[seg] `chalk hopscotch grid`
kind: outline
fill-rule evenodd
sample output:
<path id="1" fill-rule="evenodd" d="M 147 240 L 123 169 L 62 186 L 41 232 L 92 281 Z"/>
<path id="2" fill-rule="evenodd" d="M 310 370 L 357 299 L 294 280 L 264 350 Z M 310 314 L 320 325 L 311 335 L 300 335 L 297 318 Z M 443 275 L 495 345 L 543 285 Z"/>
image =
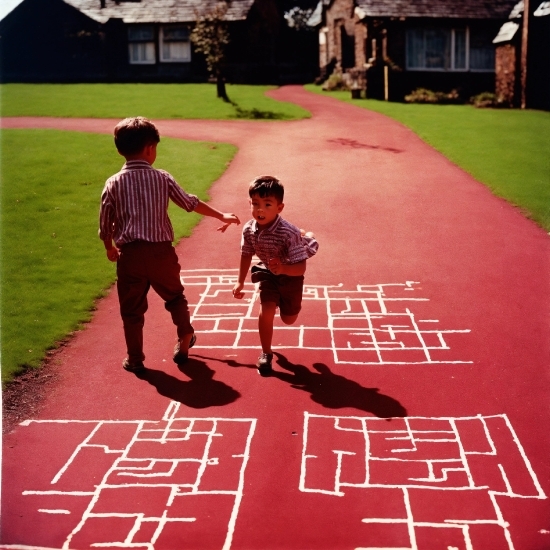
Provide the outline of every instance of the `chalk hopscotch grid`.
<path id="1" fill-rule="evenodd" d="M 470 333 L 469 329 L 451 330 L 425 327 L 439 323 L 437 319 L 417 319 L 410 308 L 416 303 L 430 301 L 426 298 L 416 296 L 418 282 L 409 281 L 402 283 L 363 285 L 359 284 L 355 290 L 344 290 L 341 285 L 304 285 L 303 301 L 324 302 L 326 311 L 325 324 L 312 326 L 276 326 L 275 331 L 297 334 L 297 344 L 289 343 L 273 348 L 320 350 L 331 350 L 336 364 L 372 365 L 411 364 L 472 364 L 470 360 L 446 360 L 433 358 L 434 351 L 450 350 L 444 335 Z M 234 299 L 231 291 L 237 280 L 238 270 L 199 269 L 181 271 L 181 279 L 184 287 L 203 287 L 198 302 L 189 304 L 192 314 L 192 321 L 209 321 L 211 328 L 199 330 L 205 334 L 234 334 L 232 344 L 203 346 L 208 348 L 235 349 L 255 349 L 258 345 L 248 345 L 242 342 L 244 335 L 258 332 L 255 324 L 249 322 L 258 318 L 256 313 L 259 296 L 257 285 L 245 283 L 244 291 L 248 297 L 243 300 Z M 305 335 L 314 331 L 329 333 L 330 346 L 304 345 Z M 412 360 L 391 360 L 393 352 L 419 352 Z M 237 329 L 223 329 L 222 323 L 229 320 L 237 321 Z M 416 345 L 406 344 L 402 339 L 411 335 L 416 341 Z M 427 342 L 427 337 L 435 336 L 437 344 Z M 401 296 L 389 296 L 388 292 L 401 291 Z M 353 360 L 346 358 L 345 352 L 354 352 Z M 362 323 L 364 327 L 359 329 L 355 326 Z M 405 304 L 410 306 L 394 310 Z M 194 347 L 201 348 L 200 342 Z M 376 359 L 370 360 L 373 353 Z M 344 339 L 345 345 L 339 344 Z"/>
<path id="2" fill-rule="evenodd" d="M 247 418 L 220 418 L 179 416 L 180 403 L 171 401 L 162 418 L 165 425 L 159 428 L 159 422 L 148 420 L 109 421 L 103 420 L 28 420 L 21 423 L 24 427 L 33 423 L 52 424 L 90 424 L 94 426 L 53 478 L 50 484 L 54 485 L 61 480 L 82 450 L 92 447 L 99 447 L 107 454 L 119 455 L 97 485 L 94 491 L 24 490 L 22 495 L 64 495 L 92 497 L 80 520 L 59 550 L 69 550 L 73 539 L 92 518 L 134 518 L 134 523 L 124 540 L 92 543 L 92 547 L 107 547 L 155 549 L 155 544 L 166 525 L 171 522 L 195 522 L 195 517 L 169 517 L 168 512 L 175 499 L 193 495 L 233 495 L 234 501 L 222 550 L 228 550 L 231 545 L 239 509 L 243 495 L 245 470 L 249 459 L 251 441 L 255 431 L 257 419 Z M 229 423 L 244 423 L 249 425 L 242 454 L 232 454 L 232 458 L 242 458 L 237 487 L 233 490 L 200 490 L 201 480 L 208 465 L 218 465 L 218 458 L 208 456 L 213 439 L 224 435 L 218 430 Z M 166 487 L 170 489 L 170 495 L 160 516 L 149 517 L 142 513 L 95 513 L 94 509 L 104 490 L 123 489 L 130 487 L 151 488 Z M 130 454 L 133 446 L 137 443 L 149 442 L 160 443 L 187 441 L 194 435 L 206 435 L 206 443 L 201 458 L 169 458 L 149 457 L 131 458 Z M 136 425 L 135 432 L 125 447 L 120 449 L 112 449 L 107 446 L 90 443 L 101 428 L 106 425 L 125 425 Z M 198 471 L 194 483 L 170 483 L 169 479 L 179 464 L 186 462 L 198 462 Z M 149 542 L 133 542 L 133 538 L 139 531 L 143 523 L 157 523 L 156 528 Z M 20 545 L 2 545 L 1 548 L 16 550 L 38 550 L 43 547 Z M 130 478 L 127 483 L 113 484 L 107 481 L 113 473 Z M 71 514 L 71 510 L 39 508 L 39 512 L 47 514 Z M 209 430 L 193 430 L 196 423 L 212 425 Z M 154 473 L 155 467 L 165 462 L 169 467 L 166 471 Z M 188 428 L 178 428 L 182 421 L 188 423 Z"/>
<path id="3" fill-rule="evenodd" d="M 505 520 L 497 501 L 497 496 L 521 499 L 548 499 L 506 414 L 484 416 L 480 415 L 469 417 L 416 417 L 394 418 L 389 420 L 405 423 L 403 429 L 384 429 L 380 419 L 370 417 L 321 415 L 305 412 L 299 490 L 306 493 L 317 493 L 345 498 L 345 487 L 367 489 L 371 488 L 400 490 L 406 517 L 366 517 L 361 522 L 368 524 L 401 524 L 407 527 L 410 546 L 395 548 L 391 550 L 417 550 L 416 529 L 424 527 L 461 530 L 466 550 L 479 550 L 472 543 L 470 530 L 477 525 L 494 525 L 500 527 L 509 550 L 515 550 L 509 529 L 510 524 Z M 430 493 L 438 491 L 450 491 L 467 492 L 485 491 L 494 509 L 494 519 L 446 519 L 442 522 L 417 521 L 414 517 L 410 497 L 411 490 L 427 490 L 424 500 L 430 499 Z M 486 484 L 477 484 L 468 461 L 469 456 L 499 457 L 506 453 L 497 451 L 488 423 L 499 421 L 496 430 L 506 431 L 509 443 L 508 451 L 512 450 L 519 454 L 532 485 L 529 489 L 521 492 L 513 489 L 510 479 L 501 463 L 497 464 L 505 490 L 495 490 Z M 318 430 L 316 439 L 327 443 L 322 447 L 323 455 L 313 454 L 309 450 L 312 440 L 312 426 L 320 421 L 327 421 L 334 431 L 359 433 L 364 437 L 362 448 L 353 450 L 334 448 L 333 438 L 326 436 L 326 426 L 320 439 Z M 400 483 L 378 482 L 372 479 L 371 468 L 377 463 L 385 463 L 390 469 L 392 464 L 403 469 L 407 463 L 424 464 L 427 476 L 406 478 Z M 482 451 L 466 450 L 461 440 L 459 424 L 464 421 L 479 422 L 490 450 Z M 333 475 L 324 488 L 308 485 L 308 468 L 312 467 L 317 459 L 325 460 L 331 455 L 335 464 Z M 421 445 L 426 444 L 456 444 L 457 455 L 450 458 L 412 458 Z M 344 482 L 344 457 L 364 454 L 364 481 L 360 483 Z M 390 450 L 396 457 L 375 456 L 371 445 L 371 439 L 381 435 L 389 442 L 402 441 L 401 446 Z M 468 482 L 452 484 L 449 475 L 454 472 L 463 474 Z M 416 421 L 435 424 L 431 427 L 424 425 L 424 429 L 413 428 Z M 383 550 L 382 548 L 361 546 L 354 550 Z M 356 422 L 356 427 L 350 427 L 349 420 Z M 387 454 L 387 450 L 379 454 Z M 436 475 L 438 468 L 441 473 Z M 313 443 L 319 445 L 319 441 Z"/>

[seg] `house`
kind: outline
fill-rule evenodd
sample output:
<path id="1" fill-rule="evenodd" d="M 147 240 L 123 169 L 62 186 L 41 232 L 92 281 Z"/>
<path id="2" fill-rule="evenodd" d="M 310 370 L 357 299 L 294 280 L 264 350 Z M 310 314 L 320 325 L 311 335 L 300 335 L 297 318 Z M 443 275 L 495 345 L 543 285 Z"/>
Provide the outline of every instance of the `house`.
<path id="1" fill-rule="evenodd" d="M 522 106 L 538 109 L 550 110 L 550 2 L 530 2 L 527 32 L 524 40 L 524 25 L 525 9 L 523 0 L 515 5 L 509 15 L 508 21 L 503 24 L 493 41 L 496 47 L 496 88 L 495 92 L 499 100 L 509 106 Z M 525 46 L 527 47 L 526 55 L 522 64 L 522 51 Z M 524 72 L 524 78 L 522 83 L 522 65 Z"/>
<path id="2" fill-rule="evenodd" d="M 435 91 L 450 92 L 456 89 L 464 99 L 484 91 L 495 91 L 495 49 L 492 41 L 501 25 L 505 22 L 516 0 L 374 0 L 321 0 L 322 21 L 315 20 L 311 23 L 319 25 L 320 73 L 366 71 L 366 92 L 368 97 L 395 100 L 401 100 L 414 89 L 422 87 Z"/>
<path id="3" fill-rule="evenodd" d="M 0 22 L 1 78 L 3 82 L 80 82 L 84 81 L 153 82 L 201 81 L 208 77 L 203 57 L 195 52 L 190 36 L 197 17 L 218 4 L 220 0 L 24 0 Z M 279 0 L 227 0 L 220 2 L 227 7 L 225 18 L 231 39 L 227 49 L 226 72 L 228 80 L 235 82 L 277 82 L 287 80 L 312 80 L 317 67 L 312 52 L 308 57 L 303 55 L 298 34 L 287 27 Z M 288 34 L 298 44 L 293 50 L 286 46 Z M 313 34 L 309 33 L 310 53 L 316 47 Z"/>

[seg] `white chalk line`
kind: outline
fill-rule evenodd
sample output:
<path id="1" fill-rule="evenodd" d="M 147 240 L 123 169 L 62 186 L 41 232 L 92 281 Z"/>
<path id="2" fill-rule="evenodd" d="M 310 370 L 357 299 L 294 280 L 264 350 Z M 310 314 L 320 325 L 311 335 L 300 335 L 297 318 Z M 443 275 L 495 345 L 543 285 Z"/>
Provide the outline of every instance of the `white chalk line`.
<path id="1" fill-rule="evenodd" d="M 315 493 L 345 498 L 345 488 L 364 489 L 399 489 L 402 493 L 406 517 L 370 517 L 362 519 L 363 524 L 406 524 L 410 541 L 407 550 L 418 550 L 415 533 L 416 529 L 426 527 L 459 530 L 462 534 L 466 550 L 475 550 L 469 531 L 479 525 L 494 525 L 500 527 L 509 550 L 514 550 L 508 522 L 504 517 L 497 501 L 497 496 L 518 499 L 547 499 L 506 414 L 457 417 L 407 417 L 390 419 L 404 424 L 402 429 L 381 429 L 382 424 L 378 418 L 355 416 L 333 416 L 305 412 L 299 490 L 308 493 Z M 410 489 L 426 491 L 424 501 L 434 491 L 457 492 L 464 494 L 482 492 L 486 493 L 494 511 L 494 518 L 473 519 L 469 518 L 447 518 L 443 521 L 414 520 L 409 494 Z M 511 452 L 520 453 L 533 485 L 525 488 L 522 480 L 522 490 L 515 489 L 501 462 L 495 463 L 503 480 L 504 490 L 484 484 L 476 484 L 474 473 L 470 470 L 469 457 L 484 455 L 493 459 Z M 426 453 L 425 444 L 433 445 L 455 443 L 457 456 L 442 458 L 398 458 L 374 455 L 371 440 L 375 434 L 387 434 L 385 441 L 410 441 L 410 448 L 399 450 L 408 453 L 422 452 L 418 445 L 423 445 L 422 453 Z M 364 436 L 365 482 L 343 483 L 345 463 L 343 457 L 357 454 L 353 449 L 335 448 L 334 438 L 327 431 L 331 425 L 333 430 L 355 432 Z M 372 479 L 371 465 L 376 464 L 425 464 L 428 475 L 422 478 L 411 477 L 400 482 L 377 482 Z M 327 487 L 310 487 L 307 483 L 308 476 L 307 472 L 311 461 L 320 460 L 329 455 L 337 455 L 333 481 L 327 480 Z M 469 429 L 462 421 L 477 422 L 486 439 L 483 443 L 489 450 L 468 450 L 462 442 L 461 429 Z M 325 441 L 325 449 L 322 456 L 308 452 L 308 445 L 311 440 L 310 430 L 312 423 L 316 424 L 315 434 L 319 435 L 319 426 L 323 427 L 323 437 L 314 443 L 316 448 Z M 436 485 L 452 481 L 448 474 L 455 472 L 465 475 L 465 483 L 457 479 L 453 485 Z M 499 450 L 491 436 L 491 428 L 498 431 L 501 443 Z M 502 449 L 502 427 L 507 429 L 507 447 Z M 431 422 L 442 429 L 426 429 L 426 424 Z M 357 546 L 356 550 L 374 550 L 375 547 Z M 350 427 L 350 421 L 361 421 L 358 427 Z M 442 433 L 442 438 L 428 437 L 424 435 Z M 443 467 L 443 464 L 460 464 L 460 467 Z M 440 476 L 436 475 L 435 466 L 439 466 Z M 414 429 L 420 423 L 423 429 Z M 442 428 L 448 422 L 449 429 Z M 446 436 L 453 433 L 452 439 Z M 387 448 L 381 452 L 389 452 Z"/>
<path id="2" fill-rule="evenodd" d="M 174 522 L 195 522 L 195 517 L 168 517 L 168 510 L 176 498 L 205 495 L 228 495 L 234 498 L 229 517 L 222 550 L 230 550 L 244 489 L 245 471 L 249 458 L 251 443 L 255 431 L 256 419 L 250 418 L 188 417 L 179 415 L 180 403 L 170 402 L 162 417 L 162 421 L 141 420 L 137 421 L 123 421 L 119 424 L 133 424 L 136 428 L 124 448 L 115 450 L 106 445 L 93 444 L 93 439 L 104 424 L 117 425 L 117 421 L 90 420 L 76 423 L 87 423 L 93 426 L 53 478 L 51 484 L 57 484 L 68 472 L 79 454 L 84 450 L 92 447 L 101 449 L 106 454 L 117 454 L 113 462 L 93 491 L 47 490 L 24 490 L 22 495 L 61 496 L 86 497 L 89 501 L 77 524 L 67 536 L 60 550 L 69 550 L 73 539 L 85 526 L 89 519 L 117 517 L 133 518 L 133 524 L 124 540 L 92 544 L 92 546 L 114 546 L 122 548 L 146 548 L 152 550 L 165 525 Z M 218 457 L 209 455 L 213 440 L 223 436 L 224 427 L 233 423 L 243 423 L 248 425 L 247 434 L 237 435 L 244 438 L 242 452 L 232 453 L 230 457 L 241 460 L 236 488 L 201 490 L 201 480 L 208 466 L 219 465 Z M 169 495 L 162 514 L 147 517 L 142 513 L 95 512 L 95 508 L 104 490 L 116 490 L 130 488 L 150 489 L 169 488 Z M 193 436 L 206 436 L 201 456 L 171 458 L 159 457 L 148 457 L 132 458 L 131 450 L 136 443 L 175 443 L 188 440 Z M 188 483 L 170 483 L 167 478 L 182 463 L 196 463 L 195 481 Z M 149 543 L 134 543 L 133 538 L 143 522 L 156 523 L 156 528 Z M 35 423 L 71 424 L 71 420 L 31 420 L 21 423 L 26 426 Z M 70 510 L 52 508 L 38 508 L 39 513 L 50 514 L 71 514 Z M 129 482 L 112 483 L 112 475 L 125 476 Z M 166 471 L 158 472 L 154 468 L 167 466 Z M 137 480 L 132 483 L 129 478 Z"/>
<path id="3" fill-rule="evenodd" d="M 285 349 L 302 349 L 311 351 L 330 350 L 337 364 L 376 366 L 381 365 L 422 365 L 473 364 L 471 360 L 446 359 L 441 357 L 433 358 L 433 352 L 448 352 L 452 350 L 444 338 L 448 335 L 469 333 L 470 329 L 435 329 L 421 328 L 420 324 L 439 323 L 434 319 L 416 319 L 409 306 L 395 312 L 394 308 L 429 300 L 423 297 L 394 295 L 400 292 L 416 293 L 419 282 L 407 281 L 403 283 L 376 284 L 370 285 L 358 284 L 355 290 L 345 290 L 342 285 L 305 285 L 303 296 L 305 302 L 325 302 L 325 324 L 286 326 L 274 326 L 275 337 L 285 335 L 287 342 L 273 346 L 276 350 Z M 211 342 L 195 344 L 195 349 L 257 349 L 258 344 L 245 344 L 244 336 L 257 333 L 257 317 L 253 312 L 259 296 L 258 285 L 245 283 L 245 292 L 249 297 L 242 301 L 233 299 L 231 290 L 237 279 L 238 270 L 193 269 L 181 271 L 181 279 L 184 287 L 200 287 L 200 293 L 197 302 L 191 301 L 192 321 L 197 324 L 200 334 L 220 336 L 234 335 L 230 343 Z M 319 330 L 326 343 L 315 345 L 316 337 L 310 343 L 308 337 L 311 333 L 319 336 Z M 418 344 L 405 343 L 402 338 L 412 336 Z M 223 322 L 233 322 L 236 326 L 229 328 L 221 328 Z M 408 324 L 392 323 L 392 319 L 405 319 Z M 409 357 L 394 357 L 395 352 L 409 355 Z M 376 359 L 364 356 L 365 352 L 375 354 Z M 363 332 L 356 324 L 362 320 L 364 324 Z M 368 340 L 356 340 L 361 335 L 368 336 Z M 346 334 L 354 338 L 354 342 L 346 338 Z M 380 319 L 389 321 L 381 325 Z"/>

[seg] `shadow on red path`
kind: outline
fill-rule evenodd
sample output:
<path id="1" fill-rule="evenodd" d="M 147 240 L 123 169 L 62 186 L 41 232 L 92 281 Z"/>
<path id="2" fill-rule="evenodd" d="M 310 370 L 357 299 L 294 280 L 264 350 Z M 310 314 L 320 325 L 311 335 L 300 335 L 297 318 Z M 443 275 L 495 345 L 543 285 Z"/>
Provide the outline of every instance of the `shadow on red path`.
<path id="1" fill-rule="evenodd" d="M 152 385 L 157 391 L 161 395 L 194 409 L 202 409 L 210 407 L 223 406 L 234 402 L 241 396 L 239 392 L 223 382 L 214 379 L 215 371 L 204 362 L 192 357 L 186 364 L 179 367 L 180 371 L 189 377 L 189 380 L 181 380 L 163 371 L 147 368 L 145 372 L 136 376 Z"/>
<path id="2" fill-rule="evenodd" d="M 407 411 L 395 398 L 379 393 L 379 388 L 367 388 L 354 381 L 332 372 L 325 363 L 313 363 L 313 371 L 303 365 L 291 363 L 284 355 L 277 353 L 277 364 L 288 372 L 274 371 L 273 376 L 290 384 L 292 388 L 309 392 L 313 401 L 328 409 L 334 409 L 351 408 L 368 413 L 380 418 L 403 417 L 407 416 Z"/>
<path id="3" fill-rule="evenodd" d="M 266 376 L 280 380 L 289 384 L 291 388 L 301 390 L 310 394 L 311 400 L 328 409 L 338 409 L 349 408 L 368 413 L 380 418 L 403 417 L 407 416 L 407 410 L 396 400 L 389 396 L 379 393 L 379 388 L 371 388 L 365 387 L 355 381 L 334 373 L 330 369 L 325 363 L 313 363 L 312 370 L 303 365 L 290 362 L 285 355 L 275 351 L 275 363 L 284 370 L 274 369 L 272 373 Z M 256 370 L 256 366 L 252 364 L 242 364 L 234 360 L 220 360 L 229 366 L 245 368 Z M 215 358 L 202 356 L 204 359 L 215 360 Z"/>

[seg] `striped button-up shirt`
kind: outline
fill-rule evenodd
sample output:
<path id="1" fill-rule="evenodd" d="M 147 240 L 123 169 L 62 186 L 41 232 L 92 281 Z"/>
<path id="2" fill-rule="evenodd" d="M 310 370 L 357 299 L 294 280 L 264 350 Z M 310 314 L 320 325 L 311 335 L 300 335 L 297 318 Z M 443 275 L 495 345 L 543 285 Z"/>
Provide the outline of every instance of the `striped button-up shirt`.
<path id="1" fill-rule="evenodd" d="M 148 162 L 141 160 L 126 161 L 120 172 L 107 179 L 101 198 L 99 237 L 104 241 L 112 238 L 117 246 L 137 240 L 154 242 L 173 241 L 174 233 L 167 211 L 170 198 L 177 205 L 189 212 L 195 209 L 199 201 L 198 197 L 186 193 L 168 172 L 153 168 Z"/>
<path id="2" fill-rule="evenodd" d="M 256 221 L 253 219 L 244 224 L 241 242 L 241 255 L 248 256 L 256 254 L 267 268 L 270 259 L 279 258 L 282 263 L 288 265 L 298 263 L 315 255 L 318 249 L 318 244 L 316 240 L 310 237 L 302 237 L 300 229 L 282 218 L 278 215 L 273 224 L 269 227 L 261 231 Z"/>

